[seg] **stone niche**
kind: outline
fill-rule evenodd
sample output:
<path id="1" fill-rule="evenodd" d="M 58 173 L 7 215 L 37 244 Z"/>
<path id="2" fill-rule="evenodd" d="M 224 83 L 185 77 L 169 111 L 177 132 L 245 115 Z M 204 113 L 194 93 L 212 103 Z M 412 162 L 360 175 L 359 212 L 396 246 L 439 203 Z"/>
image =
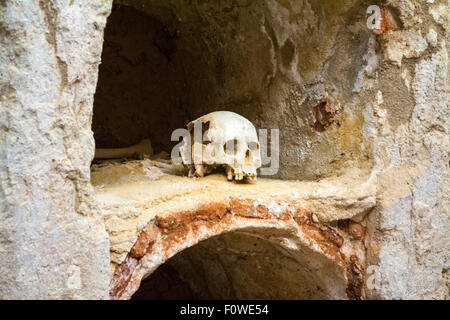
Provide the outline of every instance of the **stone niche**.
<path id="1" fill-rule="evenodd" d="M 220 173 L 198 179 L 190 179 L 173 169 L 166 160 L 94 161 L 91 178 L 110 238 L 112 277 L 109 296 L 113 299 L 189 298 L 258 299 L 358 299 L 363 297 L 363 276 L 365 215 L 375 206 L 375 186 L 369 174 L 373 165 L 370 144 L 363 137 L 363 110 L 359 100 L 366 98 L 360 91 L 369 84 L 375 55 L 374 36 L 365 23 L 366 1 L 195 1 L 188 4 L 184 1 L 123 1 L 114 2 L 105 30 L 103 51 L 94 103 L 93 130 L 97 148 L 119 148 L 135 144 L 145 138 L 150 138 L 154 153 L 169 152 L 176 142 L 170 140 L 172 131 L 209 112 L 220 110 L 234 111 L 246 117 L 258 128 L 280 130 L 280 168 L 276 175 L 262 178 L 254 185 L 229 183 Z"/>
<path id="2" fill-rule="evenodd" d="M 363 112 L 358 94 L 365 82 L 363 77 L 373 69 L 374 35 L 366 26 L 366 9 L 371 1 L 274 1 L 197 1 L 187 4 L 183 1 L 115 1 L 105 29 L 103 51 L 94 103 L 93 129 L 97 147 L 104 148 L 129 146 L 150 137 L 155 153 L 169 152 L 176 143 L 170 140 L 172 130 L 184 127 L 190 121 L 211 111 L 224 110 L 237 112 L 248 119 L 259 129 L 280 129 L 280 168 L 275 178 L 300 180 L 322 178 L 342 174 L 348 167 L 371 168 L 371 149 L 363 141 Z"/>

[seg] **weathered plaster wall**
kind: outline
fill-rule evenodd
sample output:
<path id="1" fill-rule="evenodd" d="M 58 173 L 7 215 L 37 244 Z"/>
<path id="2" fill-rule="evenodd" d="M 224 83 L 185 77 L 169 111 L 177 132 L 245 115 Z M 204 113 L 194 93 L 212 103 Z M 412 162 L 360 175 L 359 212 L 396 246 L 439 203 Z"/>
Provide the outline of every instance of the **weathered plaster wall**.
<path id="1" fill-rule="evenodd" d="M 109 271 L 109 249 L 108 238 L 93 196 L 93 190 L 90 184 L 90 165 L 94 152 L 94 142 L 91 126 L 93 96 L 95 91 L 103 39 L 103 31 L 112 1 L 72 1 L 68 0 L 42 1 L 22 1 L 9 0 L 0 2 L 0 281 L 0 299 L 99 299 L 108 297 Z"/>
<path id="2" fill-rule="evenodd" d="M 186 123 L 211 111 L 228 110 L 241 114 L 253 122 L 257 128 L 280 128 L 280 169 L 275 178 L 292 179 L 309 179 L 332 176 L 343 172 L 348 167 L 372 167 L 371 148 L 364 143 L 362 131 L 364 103 L 375 96 L 360 91 L 364 87 L 371 87 L 371 81 L 365 78 L 374 76 L 375 56 L 375 36 L 366 26 L 366 10 L 371 1 L 275 1 L 194 1 L 188 5 L 183 1 L 119 0 L 112 13 L 104 35 L 106 39 L 95 102 L 93 128 L 99 147 L 121 147 L 135 143 L 150 135 L 156 152 L 171 150 L 170 135 L 175 128 L 185 127 Z M 320 113 L 327 117 L 327 112 L 320 110 L 315 114 L 313 110 L 324 98 L 328 98 L 333 117 L 322 125 L 316 124 Z"/>
<path id="3" fill-rule="evenodd" d="M 448 64 L 449 40 L 449 1 L 388 1 L 398 13 L 403 29 L 380 36 L 378 40 L 382 47 L 382 60 L 379 67 L 378 87 L 383 97 L 383 102 L 378 105 L 366 105 L 364 131 L 367 138 L 373 140 L 376 168 L 374 172 L 378 175 L 378 208 L 370 215 L 371 235 L 367 242 L 367 264 L 373 266 L 369 271 L 367 294 L 368 298 L 399 299 L 440 299 L 449 297 L 449 285 L 448 278 L 450 245 L 449 178 L 449 71 Z M 379 123 L 371 129 L 370 123 Z M 377 115 L 377 121 L 372 115 Z"/>

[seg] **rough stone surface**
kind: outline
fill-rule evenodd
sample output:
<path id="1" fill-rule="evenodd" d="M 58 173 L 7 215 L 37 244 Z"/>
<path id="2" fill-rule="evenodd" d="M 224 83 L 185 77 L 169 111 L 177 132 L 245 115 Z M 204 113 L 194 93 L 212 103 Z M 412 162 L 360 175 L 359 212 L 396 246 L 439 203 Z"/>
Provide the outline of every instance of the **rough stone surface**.
<path id="1" fill-rule="evenodd" d="M 0 228 L 0 299 L 107 299 L 109 277 L 109 248 L 107 235 L 93 196 L 93 189 L 90 183 L 90 165 L 94 152 L 94 141 L 91 129 L 92 107 L 102 46 L 102 36 L 111 5 L 111 1 L 0 1 Z"/>

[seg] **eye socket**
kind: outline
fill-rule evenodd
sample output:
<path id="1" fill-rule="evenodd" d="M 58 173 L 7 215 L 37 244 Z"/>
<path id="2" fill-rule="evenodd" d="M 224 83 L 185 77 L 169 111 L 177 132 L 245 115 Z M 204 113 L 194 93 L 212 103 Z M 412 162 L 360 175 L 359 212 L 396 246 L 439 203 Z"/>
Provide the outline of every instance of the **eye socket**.
<path id="1" fill-rule="evenodd" d="M 231 155 L 236 155 L 238 148 L 238 143 L 239 143 L 237 139 L 233 139 L 228 141 L 224 144 L 224 149 L 226 154 Z"/>
<path id="2" fill-rule="evenodd" d="M 202 123 L 202 140 L 203 138 L 202 144 L 206 145 L 210 143 L 212 142 L 208 140 L 205 138 L 205 134 L 209 129 L 210 131 L 210 121 L 207 121 Z"/>
<path id="3" fill-rule="evenodd" d="M 194 141 L 201 144 L 205 144 L 205 145 L 210 143 L 210 141 L 206 140 L 205 137 L 205 132 L 209 130 L 210 128 L 210 121 L 205 121 L 207 122 L 191 122 L 188 126 L 188 130 L 191 136 L 192 141 Z M 195 136 L 195 129 L 197 126 L 201 126 L 201 136 Z"/>

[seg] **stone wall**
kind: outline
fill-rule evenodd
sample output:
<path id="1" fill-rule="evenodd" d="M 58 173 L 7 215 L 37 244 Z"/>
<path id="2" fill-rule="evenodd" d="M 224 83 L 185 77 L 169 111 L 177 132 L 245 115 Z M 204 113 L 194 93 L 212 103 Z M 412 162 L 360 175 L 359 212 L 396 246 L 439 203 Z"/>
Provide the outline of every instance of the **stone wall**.
<path id="1" fill-rule="evenodd" d="M 94 141 L 91 129 L 93 96 L 95 92 L 103 40 L 103 31 L 112 1 L 0 1 L 0 221 L 0 298 L 5 299 L 103 299 L 108 297 L 109 271 L 109 243 L 99 211 L 93 198 L 93 190 L 90 184 L 90 163 L 94 154 Z"/>
<path id="2" fill-rule="evenodd" d="M 308 179 L 328 177 L 343 173 L 347 167 L 363 167 L 369 169 L 372 165 L 371 148 L 362 133 L 364 102 L 374 100 L 373 80 L 376 62 L 375 52 L 376 36 L 366 26 L 366 9 L 372 2 L 355 0 L 349 1 L 274 1 L 194 1 L 187 6 L 184 1 L 129 0 L 116 2 L 105 31 L 105 43 L 98 87 L 95 97 L 93 131 L 100 147 L 121 147 L 139 142 L 143 138 L 151 137 L 155 151 L 169 151 L 175 143 L 169 140 L 173 129 L 184 127 L 190 121 L 211 111 L 224 110 L 234 111 L 248 118 L 259 129 L 280 129 L 280 171 L 271 178 L 294 179 Z M 320 105 L 326 98 L 329 103 L 327 112 Z M 318 119 L 323 116 L 325 122 L 321 125 Z"/>
<path id="3" fill-rule="evenodd" d="M 368 227 L 364 245 L 366 277 L 365 296 L 371 299 L 448 299 L 450 231 L 449 166 L 449 3 L 443 0 L 389 0 L 384 2 L 381 28 L 374 33 L 366 27 L 366 9 L 373 1 L 287 1 L 283 0 L 200 2 L 188 7 L 181 1 L 120 0 L 116 3 L 135 7 L 124 9 L 150 17 L 151 33 L 141 35 L 156 40 L 149 50 L 157 49 L 146 63 L 161 62 L 162 68 L 150 66 L 157 76 L 163 70 L 168 70 L 158 85 L 156 98 L 166 103 L 168 121 L 154 137 L 157 150 L 169 147 L 161 136 L 185 121 L 220 108 L 236 111 L 249 118 L 258 128 L 281 128 L 281 170 L 278 177 L 284 179 L 316 179 L 336 176 L 358 167 L 375 183 L 378 203 L 362 222 Z M 123 95 L 122 88 L 100 84 L 96 96 L 99 104 L 93 108 L 103 44 L 103 33 L 112 5 L 111 1 L 75 0 L 28 1 L 7 0 L 0 2 L 0 244 L 0 298 L 74 299 L 108 298 L 110 275 L 109 241 L 90 181 L 90 165 L 94 152 L 94 136 L 91 129 L 93 112 L 98 109 L 94 131 L 103 146 L 119 146 L 135 142 L 145 133 L 153 134 L 154 123 L 141 122 L 142 130 L 127 129 L 135 124 L 126 119 L 152 118 L 152 109 L 142 112 L 134 107 L 136 99 L 131 94 L 127 110 L 109 100 L 106 94 Z M 121 53 L 131 64 L 140 65 L 144 57 L 136 52 L 122 52 L 124 35 L 117 50 L 105 47 L 104 55 Z M 120 34 L 145 26 L 128 23 L 111 24 Z M 105 70 L 117 71 L 111 63 L 105 58 Z"/>

